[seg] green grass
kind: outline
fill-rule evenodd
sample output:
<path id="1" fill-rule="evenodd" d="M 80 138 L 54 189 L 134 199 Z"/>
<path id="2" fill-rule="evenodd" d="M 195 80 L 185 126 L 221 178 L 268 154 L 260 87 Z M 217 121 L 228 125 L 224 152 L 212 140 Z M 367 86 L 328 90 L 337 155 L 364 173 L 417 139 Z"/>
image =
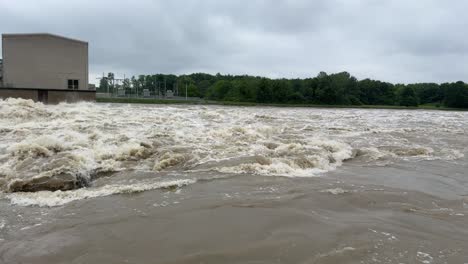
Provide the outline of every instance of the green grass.
<path id="1" fill-rule="evenodd" d="M 307 104 L 294 104 L 288 103 L 280 104 L 266 103 L 244 102 L 223 101 L 201 100 L 166 100 L 158 99 L 136 98 L 96 98 L 96 101 L 102 103 L 120 103 L 143 104 L 182 104 L 215 105 L 238 106 L 261 106 L 284 107 L 303 107 L 326 108 L 346 108 L 369 109 L 391 109 L 414 110 L 422 109 L 429 110 L 459 111 L 468 111 L 468 109 L 462 109 L 442 107 L 438 107 L 435 105 L 421 105 L 417 107 L 411 107 L 388 105 L 329 105 Z"/>

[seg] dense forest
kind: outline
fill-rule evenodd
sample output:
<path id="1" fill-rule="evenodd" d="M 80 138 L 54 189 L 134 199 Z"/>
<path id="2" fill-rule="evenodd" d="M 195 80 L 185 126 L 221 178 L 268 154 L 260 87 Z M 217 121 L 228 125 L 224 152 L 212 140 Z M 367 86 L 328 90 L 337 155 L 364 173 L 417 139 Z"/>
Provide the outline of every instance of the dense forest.
<path id="1" fill-rule="evenodd" d="M 396 84 L 368 79 L 358 80 L 347 72 L 332 74 L 321 72 L 315 77 L 302 79 L 272 79 L 245 75 L 239 76 L 199 73 L 178 76 L 169 74 L 141 75 L 119 81 L 114 78 L 114 74 L 110 73 L 100 81 L 98 92 L 104 92 L 117 93 L 118 89 L 125 91 L 125 95 L 137 95 L 142 96 L 145 90 L 153 95 L 163 95 L 169 89 L 179 96 L 185 96 L 186 90 L 189 97 L 199 97 L 210 100 L 241 102 L 303 104 L 352 105 L 392 105 L 407 106 L 430 105 L 437 107 L 468 108 L 468 85 L 461 81 L 457 82 L 440 84 L 434 83 Z"/>

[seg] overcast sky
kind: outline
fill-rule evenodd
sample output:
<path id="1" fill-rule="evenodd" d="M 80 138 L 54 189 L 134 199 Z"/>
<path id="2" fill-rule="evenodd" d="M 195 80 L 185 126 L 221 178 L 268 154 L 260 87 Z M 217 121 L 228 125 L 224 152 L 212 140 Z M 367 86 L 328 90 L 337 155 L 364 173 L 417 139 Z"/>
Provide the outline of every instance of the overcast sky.
<path id="1" fill-rule="evenodd" d="M 460 0 L 443 1 L 439 0 L 276 0 L 167 0 L 120 1 L 72 0 L 63 1 L 40 0 L 0 0 L 0 33 L 13 33 L 47 32 L 89 41 L 90 74 L 92 79 L 105 72 L 112 71 L 119 77 L 137 74 L 168 73 L 181 74 L 197 72 L 262 75 L 275 78 L 284 77 L 305 77 L 316 76 L 319 71 L 333 72 L 348 71 L 359 79 L 368 77 L 397 83 L 422 82 L 468 81 L 468 1 Z"/>

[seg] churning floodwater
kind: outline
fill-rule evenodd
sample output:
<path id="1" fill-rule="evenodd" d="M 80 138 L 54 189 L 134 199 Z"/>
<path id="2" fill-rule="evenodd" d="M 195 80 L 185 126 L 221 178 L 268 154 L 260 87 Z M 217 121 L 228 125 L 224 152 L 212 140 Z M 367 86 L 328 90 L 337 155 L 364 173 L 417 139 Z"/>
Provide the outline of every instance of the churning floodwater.
<path id="1" fill-rule="evenodd" d="M 468 113 L 451 111 L 243 107 L 189 105 L 145 105 L 88 103 L 49 105 L 19 99 L 0 100 L 0 263 L 460 263 L 468 263 Z"/>

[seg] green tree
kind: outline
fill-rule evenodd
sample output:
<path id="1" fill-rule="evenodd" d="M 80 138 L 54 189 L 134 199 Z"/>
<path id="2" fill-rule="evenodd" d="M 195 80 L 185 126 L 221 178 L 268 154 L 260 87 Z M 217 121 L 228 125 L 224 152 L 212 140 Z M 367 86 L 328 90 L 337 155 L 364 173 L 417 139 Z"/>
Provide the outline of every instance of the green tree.
<path id="1" fill-rule="evenodd" d="M 140 82 L 134 77 L 136 76 L 132 76 L 131 79 L 131 83 L 132 93 L 136 94 L 136 91 L 140 90 Z"/>
<path id="2" fill-rule="evenodd" d="M 110 72 L 109 72 L 107 77 L 106 80 L 108 81 L 108 85 L 109 91 L 110 93 L 114 93 L 115 85 L 114 73 Z"/>
<path id="3" fill-rule="evenodd" d="M 141 94 L 142 94 L 143 89 L 145 89 L 146 80 L 146 76 L 144 75 L 139 75 L 137 81 L 138 85 L 135 88 L 135 93 L 137 96 Z"/>
<path id="4" fill-rule="evenodd" d="M 460 108 L 468 108 L 468 89 L 467 85 L 460 81 L 459 82 L 453 83 L 449 85 L 446 89 L 445 94 L 445 99 L 444 103 L 447 107 Z"/>
<path id="5" fill-rule="evenodd" d="M 442 91 L 441 93 L 441 86 L 435 83 L 419 83 L 417 84 L 411 84 L 407 85 L 413 87 L 417 95 L 420 104 L 425 104 L 442 103 L 444 96 Z"/>
<path id="6" fill-rule="evenodd" d="M 232 85 L 230 81 L 224 80 L 219 80 L 213 85 L 209 88 L 207 93 L 209 99 L 218 100 L 224 100 L 225 95 L 227 94 L 232 87 Z"/>
<path id="7" fill-rule="evenodd" d="M 318 83 L 318 79 L 316 78 L 308 78 L 303 81 L 304 84 L 303 87 L 302 95 L 306 101 L 306 102 L 311 103 L 316 102 L 317 98 L 317 92 L 316 94 Z"/>
<path id="8" fill-rule="evenodd" d="M 256 93 L 256 101 L 262 103 L 267 103 L 271 102 L 272 98 L 272 94 L 269 82 L 266 78 L 262 78 L 259 83 Z"/>
<path id="9" fill-rule="evenodd" d="M 240 101 L 251 102 L 255 101 L 255 94 L 257 85 L 258 85 L 256 80 L 255 79 L 251 79 L 248 77 L 244 77 L 244 78 L 234 81 L 233 84 L 234 88 L 238 90 L 239 92 Z"/>
<path id="10" fill-rule="evenodd" d="M 194 84 L 193 83 L 188 86 L 187 91 L 188 97 L 199 97 L 200 95 L 200 93 L 198 87 Z"/>
<path id="11" fill-rule="evenodd" d="M 131 83 L 129 78 L 125 78 L 123 81 L 122 87 L 125 91 L 125 94 L 130 94 L 131 92 Z"/>
<path id="12" fill-rule="evenodd" d="M 337 104 L 338 100 L 338 90 L 336 86 L 337 84 L 336 82 L 332 82 L 332 78 L 324 72 L 321 72 L 317 77 L 318 84 L 317 87 L 317 99 L 318 103 L 325 104 Z"/>
<path id="13" fill-rule="evenodd" d="M 272 82 L 271 89 L 271 93 L 272 101 L 275 103 L 286 103 L 288 100 L 289 95 L 293 94 L 290 84 L 287 80 L 283 79 L 281 80 L 273 80 Z"/>
<path id="14" fill-rule="evenodd" d="M 399 102 L 401 106 L 418 106 L 418 99 L 413 87 L 409 86 L 404 86 L 400 92 L 399 98 Z"/>
<path id="15" fill-rule="evenodd" d="M 100 79 L 99 90 L 99 92 L 104 93 L 110 92 L 109 91 L 109 84 L 107 78 L 108 77 L 104 77 Z"/>
<path id="16" fill-rule="evenodd" d="M 376 80 L 366 79 L 359 81 L 348 72 L 341 72 L 329 75 L 321 71 L 316 77 L 303 79 L 273 79 L 244 75 L 230 75 L 198 73 L 179 76 L 168 74 L 139 75 L 137 79 L 134 75 L 130 80 L 125 80 L 123 85 L 126 89 L 129 85 L 141 95 L 143 88 L 158 93 L 157 86 L 163 96 L 166 88 L 173 89 L 181 96 L 185 96 L 185 84 L 188 84 L 188 95 L 205 97 L 214 100 L 224 100 L 246 102 L 273 103 L 288 103 L 301 104 L 305 103 L 355 105 L 361 104 L 372 105 L 401 105 L 416 106 L 420 104 L 442 104 L 451 107 L 468 107 L 468 86 L 462 82 L 439 84 L 434 83 L 398 84 L 393 84 Z M 114 83 L 114 73 L 110 73 L 100 81 L 99 91 L 104 92 L 108 89 L 113 93 Z"/>

